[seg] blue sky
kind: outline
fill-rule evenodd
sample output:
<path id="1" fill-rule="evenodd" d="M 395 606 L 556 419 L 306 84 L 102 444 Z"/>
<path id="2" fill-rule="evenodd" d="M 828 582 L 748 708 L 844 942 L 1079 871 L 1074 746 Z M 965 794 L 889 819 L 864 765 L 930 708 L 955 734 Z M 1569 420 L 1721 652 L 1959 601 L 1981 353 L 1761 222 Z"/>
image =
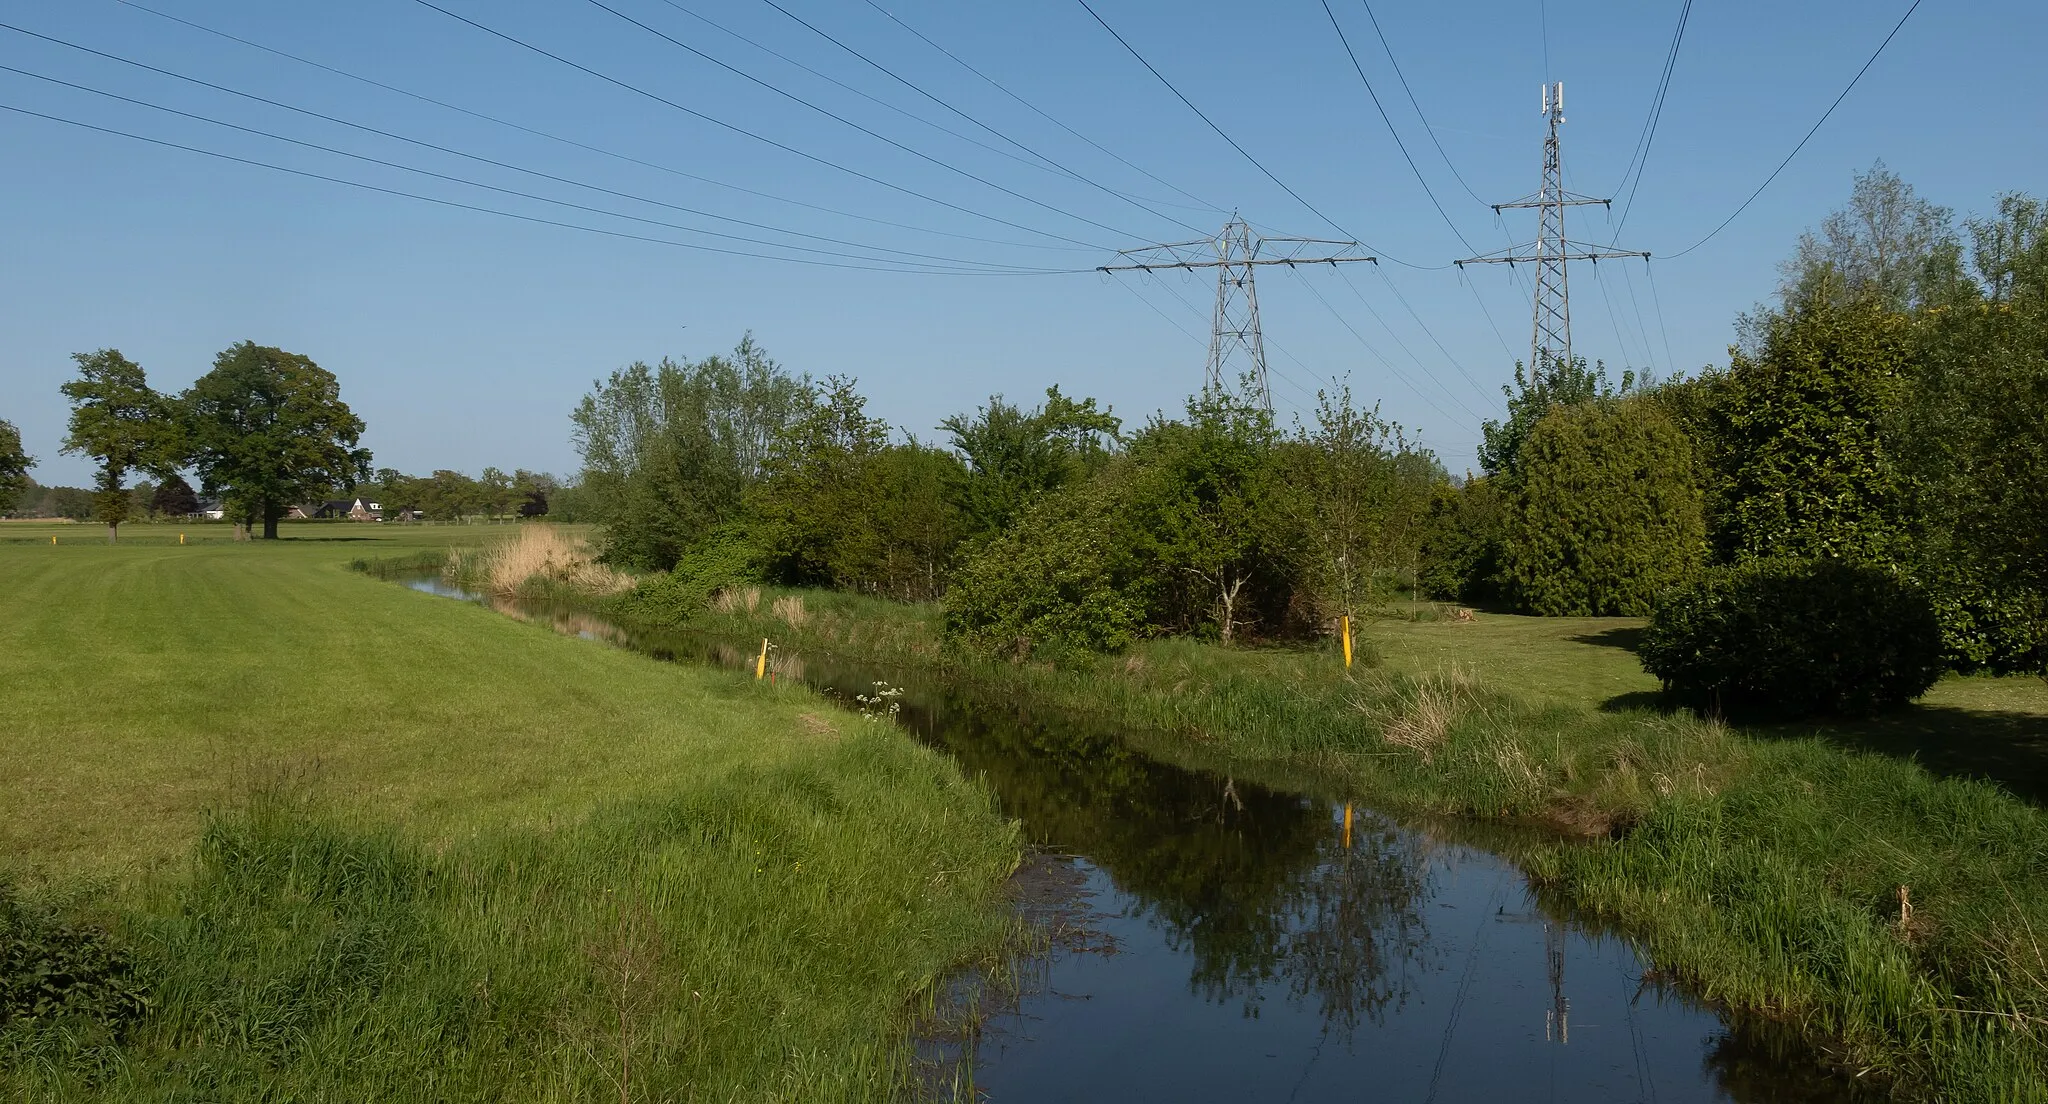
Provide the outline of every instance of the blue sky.
<path id="1" fill-rule="evenodd" d="M 1199 387 L 1213 281 L 1099 276 L 1113 248 L 1212 233 L 1233 207 L 1268 233 L 1344 236 L 1260 173 L 1147 72 L 1074 1 L 879 4 L 1115 158 L 1023 107 L 859 0 L 776 2 L 972 118 L 950 113 L 758 0 L 603 0 L 612 8 L 921 154 L 905 152 L 717 67 L 584 0 L 435 0 L 445 9 L 805 154 L 750 139 L 506 42 L 412 0 L 286 5 L 248 0 L 139 0 L 154 9 L 336 68 L 657 166 L 640 165 L 473 118 L 240 45 L 113 0 L 4 1 L 0 22 L 294 106 L 574 182 L 562 183 L 394 141 L 0 29 L 0 65 L 335 149 L 643 219 L 844 253 L 899 267 L 907 254 L 1070 274 L 875 272 L 739 257 L 585 232 L 360 190 L 0 110 L 0 416 L 20 426 L 42 482 L 85 482 L 89 463 L 58 454 L 71 352 L 118 346 L 164 389 L 182 389 L 227 345 L 246 338 L 308 354 L 338 375 L 381 466 L 575 470 L 566 414 L 594 378 L 633 360 L 724 352 L 748 329 L 788 368 L 858 376 L 875 412 L 917 435 L 996 392 L 1028 400 L 1054 382 L 1137 421 Z M 1091 0 L 1097 11 L 1232 137 L 1317 210 L 1388 258 L 1375 270 L 1260 273 L 1260 300 L 1283 418 L 1325 379 L 1343 377 L 1462 470 L 1528 336 L 1528 297 L 1505 269 L 1434 269 L 1466 253 L 1402 158 L 1317 0 Z M 1740 219 L 1698 251 L 1652 266 L 1573 266 L 1575 350 L 1611 364 L 1681 370 L 1724 360 L 1735 314 L 1772 292 L 1776 264 L 1878 158 L 1936 202 L 1982 212 L 2002 190 L 2048 191 L 2048 82 L 2035 54 L 2048 36 L 2048 6 L 1928 0 L 1810 145 Z M 1380 3 L 1372 9 L 1446 155 L 1480 198 L 1510 201 L 1537 187 L 1542 135 L 1537 86 L 1547 77 L 1567 82 L 1564 158 L 1572 189 L 1607 196 L 1620 182 L 1643 125 L 1681 3 Z M 1666 255 L 1718 225 L 1800 139 L 1910 2 L 1697 4 L 1622 245 Z M 542 219 L 760 253 L 794 253 L 489 191 L 216 126 L 2 71 L 0 104 L 290 168 Z M 1531 236 L 1533 218 L 1510 211 L 1503 230 L 1438 157 L 1358 0 L 1330 1 L 1417 165 L 1465 238 L 1482 251 Z M 1572 234 L 1605 243 L 1612 224 L 1597 208 L 1573 211 Z"/>

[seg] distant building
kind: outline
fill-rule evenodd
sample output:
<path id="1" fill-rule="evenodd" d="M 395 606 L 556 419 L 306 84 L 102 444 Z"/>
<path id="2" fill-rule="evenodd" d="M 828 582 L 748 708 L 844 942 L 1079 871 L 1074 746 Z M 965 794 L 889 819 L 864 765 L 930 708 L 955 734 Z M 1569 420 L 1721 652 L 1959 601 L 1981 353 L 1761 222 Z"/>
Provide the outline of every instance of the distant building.
<path id="1" fill-rule="evenodd" d="M 382 521 L 382 512 L 380 503 L 361 497 L 345 500 L 329 500 L 309 508 L 308 512 L 294 516 L 307 516 L 318 519 L 338 519 L 343 518 L 356 521 Z"/>

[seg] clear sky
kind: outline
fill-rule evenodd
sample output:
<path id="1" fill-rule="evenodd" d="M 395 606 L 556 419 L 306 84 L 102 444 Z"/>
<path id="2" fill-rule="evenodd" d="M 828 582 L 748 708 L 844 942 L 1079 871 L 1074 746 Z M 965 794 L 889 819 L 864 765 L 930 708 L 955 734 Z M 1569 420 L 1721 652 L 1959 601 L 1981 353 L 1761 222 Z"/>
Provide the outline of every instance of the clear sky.
<path id="1" fill-rule="evenodd" d="M 224 0 L 0 0 L 0 23 L 523 170 L 505 169 L 234 96 L 10 30 L 0 30 L 0 65 L 459 180 L 356 160 L 0 70 L 0 104 L 320 175 L 626 235 L 865 267 L 930 266 L 975 272 L 870 271 L 721 254 L 420 202 L 0 110 L 0 416 L 19 425 L 43 483 L 86 482 L 88 462 L 59 455 L 71 352 L 114 346 L 145 366 L 159 389 L 181 389 L 242 338 L 306 353 L 337 374 L 381 466 L 575 470 L 567 413 L 594 378 L 634 360 L 725 352 L 748 330 L 790 369 L 857 376 L 874 412 L 917 435 L 996 392 L 1029 401 L 1054 382 L 1137 421 L 1200 387 L 1213 280 L 1097 275 L 1115 248 L 1214 233 L 1232 208 L 1269 233 L 1362 238 L 1384 259 L 1378 267 L 1259 274 L 1276 405 L 1286 417 L 1326 378 L 1342 377 L 1463 470 L 1529 333 L 1524 277 L 1499 268 L 1437 269 L 1466 252 L 1397 149 L 1317 0 L 1089 0 L 1130 44 L 1327 223 L 1218 137 L 1073 0 L 776 0 L 619 0 L 475 0 L 361 0 L 327 4 Z M 1572 267 L 1577 352 L 1662 373 L 1724 360 L 1735 315 L 1773 290 L 1776 264 L 1878 158 L 1937 203 L 1983 212 L 2003 190 L 2048 191 L 2047 7 L 2036 0 L 1926 0 L 1825 128 L 1745 214 L 1701 249 L 1669 261 Z M 1682 1 L 1379 3 L 1371 9 L 1444 153 L 1478 198 L 1511 201 L 1538 187 L 1542 136 L 1537 87 L 1546 77 L 1567 82 L 1564 162 L 1574 191 L 1612 195 L 1640 138 Z M 1696 5 L 1620 245 L 1670 255 L 1703 238 L 1793 149 L 1911 2 L 1745 2 Z M 1510 211 L 1502 224 L 1454 177 L 1407 98 L 1361 0 L 1329 0 L 1373 86 L 1452 223 L 1480 251 L 1533 235 L 1532 213 Z M 140 5 L 324 65 L 607 152 L 578 148 L 313 68 L 143 11 Z M 624 15 L 843 118 L 839 122 L 657 37 Z M 462 16 L 671 102 L 662 103 L 457 21 Z M 1615 230 L 1600 208 L 1576 209 L 1567 229 L 1604 245 Z M 1028 108 L 911 34 L 906 24 L 1020 96 Z M 802 26 L 794 15 L 885 67 L 930 99 Z"/>

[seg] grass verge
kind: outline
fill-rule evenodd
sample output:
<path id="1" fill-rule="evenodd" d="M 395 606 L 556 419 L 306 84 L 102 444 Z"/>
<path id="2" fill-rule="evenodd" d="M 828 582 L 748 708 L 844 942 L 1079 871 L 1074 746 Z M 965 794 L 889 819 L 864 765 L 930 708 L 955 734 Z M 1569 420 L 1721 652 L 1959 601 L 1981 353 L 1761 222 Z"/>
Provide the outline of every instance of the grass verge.
<path id="1" fill-rule="evenodd" d="M 1183 641 L 1160 641 L 1073 668 L 990 662 L 945 642 L 936 612 L 842 594 L 768 592 L 754 601 L 714 603 L 694 626 L 742 642 L 772 637 L 792 653 L 831 652 L 895 666 L 907 681 L 934 677 L 991 701 L 1034 703 L 1136 727 L 1170 756 L 1226 756 L 1240 773 L 1317 778 L 1395 812 L 1545 823 L 1579 839 L 1530 846 L 1516 856 L 1548 891 L 1634 935 L 1647 957 L 1709 1000 L 1787 1020 L 1849 1072 L 1889 1076 L 1905 1091 L 1954 1100 L 2048 1100 L 2048 814 L 1990 781 L 1940 777 L 1910 760 L 1848 748 L 1854 731 L 1748 731 L 1638 707 L 1612 636 L 1627 624 L 1571 625 L 1483 615 L 1469 623 L 1372 625 L 1379 665 L 1346 673 L 1328 652 L 1225 649 Z M 1970 680 L 1952 698 L 1987 697 L 2038 726 L 2048 709 L 2038 683 Z M 1490 664 L 1421 660 L 1410 643 L 1432 629 L 1462 657 L 1515 654 L 1498 681 Z M 1597 671 L 1541 638 L 1566 632 L 1591 639 L 1577 647 L 1613 653 Z"/>
<path id="2" fill-rule="evenodd" d="M 45 1100 L 290 1099 L 813 1100 L 885 1098 L 909 1088 L 914 1072 L 909 1028 L 961 963 L 991 961 L 1011 929 L 1000 883 L 1017 861 L 1018 840 L 983 789 L 897 731 L 838 712 L 799 688 L 767 687 L 561 637 L 466 604 L 433 600 L 345 569 L 350 558 L 432 557 L 472 532 L 363 527 L 350 540 L 180 544 L 143 531 L 117 545 L 36 541 L 0 546 L 0 682 L 13 688 L 0 753 L 0 946 L 42 948 L 32 961 L 77 963 L 20 990 L 0 984 L 0 1097 Z"/>

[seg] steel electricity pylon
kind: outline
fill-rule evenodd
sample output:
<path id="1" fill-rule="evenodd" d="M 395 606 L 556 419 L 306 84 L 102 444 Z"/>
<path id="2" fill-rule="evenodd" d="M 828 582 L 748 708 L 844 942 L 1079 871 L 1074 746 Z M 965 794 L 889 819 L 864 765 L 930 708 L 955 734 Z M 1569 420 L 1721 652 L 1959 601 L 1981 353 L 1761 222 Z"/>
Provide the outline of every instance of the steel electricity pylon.
<path id="1" fill-rule="evenodd" d="M 1572 356 L 1567 262 L 1622 258 L 1650 259 L 1651 253 L 1586 247 L 1569 240 L 1565 230 L 1565 207 L 1599 204 L 1607 207 L 1612 201 L 1570 193 L 1563 187 L 1559 133 L 1564 118 L 1562 82 L 1542 86 L 1542 112 L 1547 122 L 1542 185 L 1537 193 L 1513 202 L 1492 205 L 1496 214 L 1506 209 L 1539 209 L 1538 233 L 1534 242 L 1455 262 L 1460 268 L 1467 264 L 1503 264 L 1532 263 L 1536 268 L 1534 294 L 1530 370 L 1533 375 L 1561 362 L 1569 365 Z"/>
<path id="2" fill-rule="evenodd" d="M 1365 247 L 1355 241 L 1265 236 L 1257 233 L 1235 214 L 1217 237 L 1149 246 L 1119 251 L 1126 263 L 1098 266 L 1101 272 L 1217 269 L 1217 290 L 1204 386 L 1221 388 L 1234 372 L 1249 373 L 1258 391 L 1258 398 L 1269 411 L 1272 405 L 1254 276 L 1256 267 L 1271 265 L 1292 266 L 1362 262 L 1378 263 L 1375 257 L 1357 252 Z M 1320 247 L 1324 255 L 1309 256 Z"/>

